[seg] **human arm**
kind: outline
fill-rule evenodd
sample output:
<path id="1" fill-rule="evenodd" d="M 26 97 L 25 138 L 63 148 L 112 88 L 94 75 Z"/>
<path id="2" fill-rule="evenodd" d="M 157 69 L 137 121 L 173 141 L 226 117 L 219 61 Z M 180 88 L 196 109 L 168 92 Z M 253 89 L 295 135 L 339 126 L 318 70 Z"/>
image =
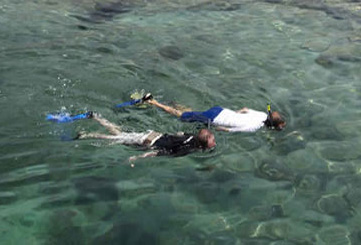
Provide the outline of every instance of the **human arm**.
<path id="1" fill-rule="evenodd" d="M 248 113 L 249 111 L 250 110 L 246 107 L 245 107 L 241 109 L 235 112 L 239 113 Z"/>
<path id="2" fill-rule="evenodd" d="M 254 132 L 258 129 L 256 128 L 251 128 L 235 127 L 227 127 L 220 126 L 216 127 L 217 132 L 218 131 L 231 132 Z"/>
<path id="3" fill-rule="evenodd" d="M 147 100 L 146 102 L 159 108 L 162 109 L 168 113 L 178 117 L 182 117 L 181 116 L 183 112 L 183 111 L 177 109 L 160 103 L 154 99 L 150 99 L 152 100 Z"/>
<path id="4" fill-rule="evenodd" d="M 216 127 L 216 130 L 219 131 L 230 132 L 230 128 L 228 128 L 223 126 L 220 126 Z"/>
<path id="5" fill-rule="evenodd" d="M 137 156 L 133 156 L 129 157 L 129 162 L 132 168 L 133 167 L 135 166 L 134 163 L 137 159 L 141 158 L 154 157 L 158 155 L 158 151 L 150 151 L 152 152 L 147 152 L 143 154 Z"/>

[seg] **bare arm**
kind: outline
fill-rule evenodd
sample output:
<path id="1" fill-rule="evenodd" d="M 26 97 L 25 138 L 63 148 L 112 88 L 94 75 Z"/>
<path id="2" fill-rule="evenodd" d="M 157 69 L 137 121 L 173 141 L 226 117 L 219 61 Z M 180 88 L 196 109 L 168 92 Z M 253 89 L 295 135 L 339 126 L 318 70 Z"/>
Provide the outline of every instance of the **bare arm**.
<path id="1" fill-rule="evenodd" d="M 222 131 L 229 132 L 230 130 L 231 129 L 226 127 L 220 126 L 216 127 L 217 132 L 218 131 Z"/>
<path id="2" fill-rule="evenodd" d="M 181 116 L 183 112 L 183 111 L 175 109 L 175 108 L 162 104 L 157 101 L 153 99 L 151 100 L 146 101 L 150 104 L 155 105 L 157 107 L 162 109 L 168 113 L 169 113 L 175 116 L 180 117 L 181 117 Z"/>
<path id="3" fill-rule="evenodd" d="M 248 113 L 249 111 L 250 110 L 246 107 L 245 107 L 241 109 L 235 112 L 239 113 Z"/>
<path id="4" fill-rule="evenodd" d="M 132 168 L 135 167 L 134 161 L 135 162 L 138 158 L 142 158 L 153 157 L 157 156 L 158 152 L 159 151 L 150 151 L 152 152 L 147 152 L 143 154 L 136 156 L 131 156 L 129 159 L 130 165 Z"/>

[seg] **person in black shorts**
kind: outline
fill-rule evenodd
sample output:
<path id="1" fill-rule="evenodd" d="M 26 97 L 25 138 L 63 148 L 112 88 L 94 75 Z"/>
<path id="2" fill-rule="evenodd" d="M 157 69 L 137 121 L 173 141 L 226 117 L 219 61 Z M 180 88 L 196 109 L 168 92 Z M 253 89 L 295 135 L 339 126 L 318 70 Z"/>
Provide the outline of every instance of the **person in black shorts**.
<path id="1" fill-rule="evenodd" d="M 108 139 L 120 144 L 140 146 L 147 150 L 152 150 L 146 153 L 136 156 L 129 157 L 129 161 L 132 162 L 139 158 L 142 158 L 158 156 L 164 156 L 164 155 L 177 157 L 178 156 L 183 156 L 198 150 L 213 149 L 216 145 L 215 137 L 211 131 L 207 129 L 202 129 L 196 134 L 186 134 L 182 133 L 174 134 L 164 134 L 150 130 L 141 133 L 129 132 L 122 132 L 119 126 L 114 124 L 103 118 L 99 114 L 91 113 L 89 117 L 100 123 L 103 126 L 109 131 L 111 135 L 105 134 L 80 132 L 76 138 L 77 139 L 87 139 L 91 138 L 100 139 Z M 130 166 L 134 167 L 134 163 Z"/>

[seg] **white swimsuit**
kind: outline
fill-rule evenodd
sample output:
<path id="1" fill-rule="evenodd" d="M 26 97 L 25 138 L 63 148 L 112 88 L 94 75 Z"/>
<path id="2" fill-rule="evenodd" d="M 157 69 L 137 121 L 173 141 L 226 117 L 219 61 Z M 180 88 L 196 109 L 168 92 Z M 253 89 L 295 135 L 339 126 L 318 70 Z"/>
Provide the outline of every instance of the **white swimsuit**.
<path id="1" fill-rule="evenodd" d="M 221 126 L 228 127 L 230 132 L 254 132 L 261 128 L 264 124 L 267 118 L 267 114 L 264 112 L 248 109 L 248 111 L 244 113 L 238 113 L 232 110 L 224 108 L 214 119 L 212 123 L 217 126 Z"/>

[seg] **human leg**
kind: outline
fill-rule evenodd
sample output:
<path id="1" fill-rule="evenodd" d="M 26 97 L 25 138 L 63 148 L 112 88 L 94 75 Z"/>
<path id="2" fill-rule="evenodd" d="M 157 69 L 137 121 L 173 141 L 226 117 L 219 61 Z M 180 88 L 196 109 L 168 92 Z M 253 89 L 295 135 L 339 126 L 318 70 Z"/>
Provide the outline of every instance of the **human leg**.
<path id="1" fill-rule="evenodd" d="M 121 128 L 117 125 L 113 123 L 112 123 L 106 119 L 101 117 L 97 114 L 94 113 L 92 118 L 102 125 L 103 126 L 113 135 L 117 135 L 121 134 Z"/>
<path id="2" fill-rule="evenodd" d="M 133 145 L 150 147 L 154 142 L 156 140 L 163 135 L 160 133 L 149 130 L 149 131 L 137 133 L 135 132 L 121 132 L 117 135 L 109 135 L 97 133 L 93 132 L 93 133 L 80 132 L 74 139 L 103 139 L 112 140 L 115 144 Z"/>
<path id="3" fill-rule="evenodd" d="M 117 136 L 113 135 L 109 135 L 97 133 L 90 133 L 80 132 L 76 138 L 77 139 L 108 139 L 113 140 L 117 139 Z"/>

